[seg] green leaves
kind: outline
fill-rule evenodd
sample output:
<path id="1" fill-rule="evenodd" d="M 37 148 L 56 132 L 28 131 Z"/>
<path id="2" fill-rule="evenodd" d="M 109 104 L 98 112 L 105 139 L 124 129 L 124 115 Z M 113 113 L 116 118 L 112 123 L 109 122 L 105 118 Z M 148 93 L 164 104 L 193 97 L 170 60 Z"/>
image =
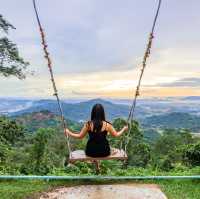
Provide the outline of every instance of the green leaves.
<path id="1" fill-rule="evenodd" d="M 0 74 L 1 74 L 6 77 L 11 76 L 15 76 L 20 79 L 24 79 L 26 75 L 25 72 L 26 69 L 29 64 L 29 63 L 24 61 L 22 57 L 20 57 L 16 44 L 11 41 L 6 37 L 5 36 L 0 38 Z M 16 29 L 0 15 L 0 31 L 4 32 L 4 33 L 8 34 L 9 29 Z"/>
<path id="2" fill-rule="evenodd" d="M 188 164 L 192 166 L 200 166 L 200 142 L 195 143 L 197 144 L 192 144 L 185 146 L 183 155 L 183 159 L 184 163 Z"/>
<path id="3" fill-rule="evenodd" d="M 18 124 L 13 120 L 8 119 L 4 117 L 0 117 L 0 141 L 5 144 L 10 145 L 8 144 L 13 145 L 17 143 L 17 141 L 18 141 L 24 138 L 24 136 L 25 132 L 24 127 Z"/>
<path id="4" fill-rule="evenodd" d="M 125 133 L 120 137 L 118 139 L 114 138 L 111 138 L 110 141 L 112 147 L 117 147 L 122 146 L 123 149 L 125 145 L 127 146 L 128 160 L 128 165 L 134 166 L 145 167 L 149 162 L 151 158 L 151 155 L 150 146 L 144 141 L 143 134 L 139 126 L 139 123 L 136 121 L 131 121 L 129 125 L 129 129 L 130 131 Z M 121 130 L 126 124 L 126 120 L 119 118 L 115 120 L 114 119 L 113 126 L 114 126 L 116 130 Z"/>
<path id="5" fill-rule="evenodd" d="M 5 19 L 4 19 L 2 15 L 0 13 L 0 30 L 4 32 L 4 33 L 8 33 L 8 30 L 11 29 L 15 29 L 15 27 L 11 24 Z"/>

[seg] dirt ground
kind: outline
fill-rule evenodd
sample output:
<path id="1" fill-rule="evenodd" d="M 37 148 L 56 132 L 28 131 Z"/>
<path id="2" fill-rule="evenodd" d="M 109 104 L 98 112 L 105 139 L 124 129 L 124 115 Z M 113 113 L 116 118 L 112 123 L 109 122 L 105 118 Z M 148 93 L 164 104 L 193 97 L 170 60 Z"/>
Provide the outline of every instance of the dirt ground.
<path id="1" fill-rule="evenodd" d="M 82 185 L 71 187 L 67 187 L 59 188 L 47 193 L 43 193 L 40 197 L 40 199 L 108 199 L 160 199 L 167 199 L 167 198 L 157 185 L 149 184 L 115 184 L 113 185 Z"/>

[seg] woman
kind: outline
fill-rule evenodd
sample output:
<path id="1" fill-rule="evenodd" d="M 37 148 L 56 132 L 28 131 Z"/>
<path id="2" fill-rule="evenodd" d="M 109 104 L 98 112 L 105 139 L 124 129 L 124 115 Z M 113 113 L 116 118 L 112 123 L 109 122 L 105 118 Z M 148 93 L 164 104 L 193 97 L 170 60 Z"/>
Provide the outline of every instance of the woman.
<path id="1" fill-rule="evenodd" d="M 74 133 L 69 130 L 70 129 L 65 129 L 65 134 L 67 134 L 72 137 L 81 139 L 84 138 L 87 133 L 89 134 L 89 138 L 87 144 L 85 152 L 87 156 L 96 157 L 105 157 L 111 154 L 109 143 L 106 137 L 109 132 L 113 137 L 118 137 L 128 130 L 128 126 L 124 126 L 118 133 L 110 123 L 106 121 L 105 116 L 104 108 L 101 104 L 97 104 L 93 106 L 91 114 L 91 121 L 89 121 L 85 124 L 80 133 Z"/>

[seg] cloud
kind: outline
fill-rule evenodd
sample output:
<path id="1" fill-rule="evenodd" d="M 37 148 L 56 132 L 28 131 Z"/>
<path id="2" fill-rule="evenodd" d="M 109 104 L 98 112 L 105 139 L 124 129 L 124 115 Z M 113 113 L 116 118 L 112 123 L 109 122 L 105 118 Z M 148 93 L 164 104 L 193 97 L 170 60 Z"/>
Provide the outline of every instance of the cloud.
<path id="1" fill-rule="evenodd" d="M 49 46 L 49 50 L 56 67 L 54 72 L 61 73 L 77 73 L 107 71 L 118 71 L 130 69 L 136 65 L 135 61 L 138 55 L 141 55 L 142 50 L 147 37 L 151 20 L 150 16 L 153 14 L 152 10 L 155 5 L 149 2 L 144 4 L 148 4 L 143 8 L 143 3 L 139 3 L 129 0 L 125 2 L 111 0 L 109 2 L 105 0 L 100 1 L 90 0 L 83 0 L 70 1 L 60 0 L 57 4 L 53 1 L 43 0 L 45 1 L 37 1 L 40 18 L 45 30 Z M 11 35 L 23 51 L 23 55 L 29 59 L 33 66 L 40 66 L 43 62 L 39 59 L 43 59 L 41 49 L 39 45 L 40 39 L 37 25 L 31 1 L 21 0 L 8 0 L 1 3 L 1 7 L 4 12 L 3 14 L 18 28 Z M 35 55 L 35 50 L 31 58 L 31 54 L 34 49 L 30 50 L 35 43 L 39 53 Z M 145 11 L 146 15 L 142 15 L 141 21 L 138 21 L 137 16 L 139 16 L 141 10 Z M 140 23 L 144 18 L 147 23 L 147 27 Z M 139 7 L 133 13 L 132 10 L 135 6 Z M 145 35 L 141 38 L 141 31 Z"/>
<path id="2" fill-rule="evenodd" d="M 96 91 L 92 92 L 88 92 L 84 91 L 85 92 L 76 91 L 72 91 L 72 95 L 75 96 L 80 96 L 78 97 L 82 96 L 87 97 L 85 96 L 89 97 L 93 96 L 92 97 L 96 96 L 100 96 L 103 94 L 100 92 L 94 92 Z"/>
<path id="3" fill-rule="evenodd" d="M 46 0 L 41 1 L 37 0 L 40 17 L 47 37 L 48 47 L 53 63 L 53 69 L 58 89 L 63 97 L 71 95 L 77 96 L 88 95 L 99 95 L 103 94 L 110 95 L 111 94 L 128 96 L 128 91 L 132 91 L 137 83 L 139 72 L 139 67 L 141 63 L 149 32 L 157 3 L 155 0 L 146 1 L 130 0 L 125 1 L 105 0 L 59 0 L 58 2 Z M 142 84 L 148 88 L 145 91 L 156 95 L 160 93 L 155 87 L 160 86 L 163 90 L 177 86 L 182 88 L 185 85 L 192 88 L 198 88 L 199 81 L 196 77 L 199 72 L 200 61 L 199 60 L 200 41 L 199 34 L 196 27 L 200 27 L 200 19 L 199 10 L 200 2 L 196 1 L 192 3 L 185 1 L 181 3 L 172 1 L 163 2 L 156 29 L 154 43 L 153 43 L 151 56 L 147 64 Z M 7 0 L 1 2 L 1 7 L 2 13 L 17 29 L 11 32 L 9 36 L 18 45 L 20 52 L 25 59 L 31 63 L 31 70 L 35 70 L 36 78 L 28 77 L 26 81 L 22 83 L 15 80 L 4 79 L 0 77 L 0 83 L 5 86 L 1 90 L 0 95 L 4 96 L 8 95 L 39 96 L 48 96 L 51 92 L 51 83 L 49 79 L 49 72 L 44 59 L 40 41 L 41 41 L 31 1 L 23 0 Z M 184 14 L 189 10 L 193 11 L 189 14 Z M 166 93 L 171 93 L 168 89 Z"/>
<path id="4" fill-rule="evenodd" d="M 160 83 L 153 85 L 144 85 L 147 87 L 200 87 L 200 78 L 184 78 L 168 83 Z"/>

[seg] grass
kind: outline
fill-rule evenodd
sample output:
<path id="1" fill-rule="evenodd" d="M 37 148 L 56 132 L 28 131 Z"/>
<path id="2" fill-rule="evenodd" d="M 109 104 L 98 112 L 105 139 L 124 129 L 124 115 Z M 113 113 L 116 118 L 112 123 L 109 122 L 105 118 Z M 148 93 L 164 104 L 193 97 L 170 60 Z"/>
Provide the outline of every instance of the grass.
<path id="1" fill-rule="evenodd" d="M 0 191 L 1 199 L 13 199 L 11 198 L 19 199 L 26 198 L 34 193 L 37 193 L 42 191 L 47 190 L 51 187 L 51 185 L 45 182 L 39 181 L 1 181 L 0 184 Z"/>
<path id="2" fill-rule="evenodd" d="M 172 180 L 168 181 L 170 180 L 166 181 L 162 181 L 158 182 L 162 190 L 167 196 L 170 199 L 199 199 L 200 197 L 200 190 L 199 192 L 200 186 L 200 181 L 196 180 Z"/>
<path id="3" fill-rule="evenodd" d="M 50 190 L 56 187 L 65 186 L 71 186 L 81 184 L 94 184 L 119 183 L 119 181 L 93 181 L 87 182 L 89 181 L 78 181 L 48 181 L 50 182 L 45 181 L 33 180 L 20 180 L 18 181 L 11 180 L 7 181 L 0 181 L 0 198 L 3 199 L 22 199 L 29 198 L 33 199 L 37 198 L 40 194 L 42 192 Z M 128 182 L 147 183 L 151 183 L 158 184 L 161 188 L 162 191 L 166 194 L 169 199 L 199 199 L 200 197 L 200 181 L 196 180 L 166 180 L 154 181 L 150 180 L 152 181 L 130 181 Z M 126 183 L 127 181 L 125 182 L 121 181 L 121 183 Z"/>

